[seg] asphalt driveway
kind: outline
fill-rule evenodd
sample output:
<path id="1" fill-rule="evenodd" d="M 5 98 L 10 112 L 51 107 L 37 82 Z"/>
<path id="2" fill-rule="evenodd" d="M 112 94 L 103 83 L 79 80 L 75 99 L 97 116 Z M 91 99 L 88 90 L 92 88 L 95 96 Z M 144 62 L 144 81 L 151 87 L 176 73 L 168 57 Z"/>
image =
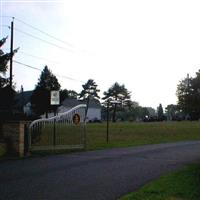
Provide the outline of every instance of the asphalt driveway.
<path id="1" fill-rule="evenodd" d="M 0 199 L 7 200 L 13 199 L 26 200 L 54 199 L 59 200 L 115 200 L 121 196 L 136 189 L 147 182 L 158 177 L 163 174 L 176 169 L 189 163 L 200 161 L 200 142 L 197 141 L 183 142 L 167 144 L 149 145 L 133 148 L 125 148 L 87 152 L 64 155 L 48 156 L 44 157 L 13 161 L 0 162 Z"/>

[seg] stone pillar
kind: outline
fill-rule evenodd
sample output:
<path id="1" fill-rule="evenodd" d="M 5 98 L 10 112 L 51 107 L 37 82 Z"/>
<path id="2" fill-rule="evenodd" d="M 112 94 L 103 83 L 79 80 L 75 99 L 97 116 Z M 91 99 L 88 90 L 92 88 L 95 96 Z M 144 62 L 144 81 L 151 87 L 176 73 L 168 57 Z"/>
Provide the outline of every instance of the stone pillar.
<path id="1" fill-rule="evenodd" d="M 19 155 L 20 157 L 24 157 L 24 141 L 25 127 L 25 123 L 23 122 L 19 122 L 19 144 L 18 149 Z"/>
<path id="2" fill-rule="evenodd" d="M 3 124 L 3 136 L 5 141 L 7 145 L 7 152 L 12 155 L 15 156 L 23 157 L 24 155 L 24 143 L 25 129 L 25 125 L 29 123 L 30 122 L 24 121 L 13 121 L 11 122 L 7 122 Z"/>

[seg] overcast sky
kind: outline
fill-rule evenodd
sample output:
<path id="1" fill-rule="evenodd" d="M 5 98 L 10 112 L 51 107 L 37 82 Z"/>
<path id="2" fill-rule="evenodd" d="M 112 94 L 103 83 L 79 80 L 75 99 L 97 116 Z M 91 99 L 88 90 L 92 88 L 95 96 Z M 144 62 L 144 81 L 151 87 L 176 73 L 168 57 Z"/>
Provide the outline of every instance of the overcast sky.
<path id="1" fill-rule="evenodd" d="M 161 102 L 164 106 L 177 103 L 176 92 L 177 85 L 180 80 L 186 77 L 188 72 L 192 77 L 200 68 L 200 1 L 196 0 L 116 0 L 90 0 L 36 1 L 24 1 L 0 0 L 1 28 L 1 38 L 11 34 L 7 26 L 10 26 L 11 16 L 15 17 L 14 22 L 14 48 L 20 47 L 19 52 L 15 56 L 13 60 L 41 69 L 47 64 L 54 74 L 62 75 L 76 80 L 72 80 L 65 78 L 57 77 L 62 86 L 62 89 L 73 89 L 80 93 L 82 87 L 80 86 L 90 78 L 94 79 L 102 93 L 117 81 L 118 82 L 125 85 L 128 90 L 132 92 L 132 100 L 136 101 L 143 106 L 150 106 L 156 108 Z M 14 62 L 14 81 L 19 90 L 22 84 L 25 90 L 33 90 L 41 72 L 18 64 Z M 9 52 L 10 36 L 4 46 L 4 50 Z M 44 32 L 60 40 L 53 39 L 43 32 Z M 41 57 L 41 60 L 35 57 Z"/>

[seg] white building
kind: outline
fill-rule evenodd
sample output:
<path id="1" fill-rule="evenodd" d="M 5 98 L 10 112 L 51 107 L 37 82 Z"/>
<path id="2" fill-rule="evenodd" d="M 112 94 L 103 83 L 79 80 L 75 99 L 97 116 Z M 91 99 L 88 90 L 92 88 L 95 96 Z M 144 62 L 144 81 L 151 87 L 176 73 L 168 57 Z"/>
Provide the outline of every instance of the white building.
<path id="1" fill-rule="evenodd" d="M 87 115 L 87 121 L 101 121 L 101 105 L 99 101 L 94 99 L 91 99 L 89 102 L 88 110 Z M 72 99 L 68 98 L 70 99 L 65 99 L 62 103 L 60 107 L 59 106 L 57 111 L 59 116 L 59 113 L 62 113 L 67 111 L 78 105 L 82 104 L 86 104 L 86 101 L 79 100 L 75 99 Z"/>
<path id="2" fill-rule="evenodd" d="M 16 95 L 16 99 L 17 103 L 18 103 L 17 108 L 23 110 L 23 111 L 26 116 L 30 116 L 34 113 L 32 113 L 31 98 L 33 91 L 25 91 Z M 101 121 L 101 105 L 99 101 L 94 99 L 91 99 L 89 103 L 89 105 L 87 115 L 87 121 Z M 78 105 L 83 104 L 87 104 L 86 101 L 82 100 L 73 99 L 71 98 L 67 98 L 69 99 L 65 99 L 58 108 L 57 111 L 58 115 L 69 110 Z M 48 113 L 48 117 L 53 117 L 54 115 L 53 111 L 52 113 Z M 44 118 L 45 118 L 45 114 L 44 114 L 39 117 Z"/>

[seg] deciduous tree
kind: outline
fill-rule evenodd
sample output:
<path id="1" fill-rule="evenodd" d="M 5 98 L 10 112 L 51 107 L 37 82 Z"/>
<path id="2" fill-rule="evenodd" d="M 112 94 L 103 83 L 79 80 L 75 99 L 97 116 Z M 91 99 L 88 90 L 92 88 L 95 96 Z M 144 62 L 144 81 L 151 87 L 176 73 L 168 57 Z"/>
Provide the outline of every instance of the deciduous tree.
<path id="1" fill-rule="evenodd" d="M 177 87 L 178 106 L 184 114 L 186 119 L 189 119 L 196 120 L 200 118 L 200 70 L 199 70 L 194 78 L 190 77 L 190 78 L 188 77 L 180 81 Z"/>

